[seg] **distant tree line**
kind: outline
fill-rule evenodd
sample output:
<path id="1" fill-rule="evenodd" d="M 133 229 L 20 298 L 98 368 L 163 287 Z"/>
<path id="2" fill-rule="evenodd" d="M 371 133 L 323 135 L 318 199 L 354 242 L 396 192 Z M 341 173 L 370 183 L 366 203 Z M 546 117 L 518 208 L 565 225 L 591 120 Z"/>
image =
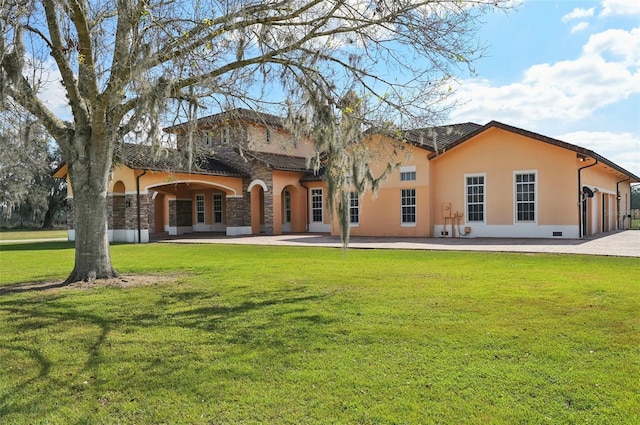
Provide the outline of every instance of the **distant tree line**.
<path id="1" fill-rule="evenodd" d="M 640 209 L 640 185 L 636 185 L 632 187 L 631 196 L 631 208 L 634 209 Z"/>
<path id="2" fill-rule="evenodd" d="M 0 116 L 0 228 L 51 228 L 60 223 L 66 224 L 66 198 L 67 194 L 66 183 L 63 179 L 56 179 L 51 176 L 53 170 L 60 165 L 62 158 L 60 150 L 52 144 L 49 136 L 33 117 L 11 114 L 5 110 Z"/>

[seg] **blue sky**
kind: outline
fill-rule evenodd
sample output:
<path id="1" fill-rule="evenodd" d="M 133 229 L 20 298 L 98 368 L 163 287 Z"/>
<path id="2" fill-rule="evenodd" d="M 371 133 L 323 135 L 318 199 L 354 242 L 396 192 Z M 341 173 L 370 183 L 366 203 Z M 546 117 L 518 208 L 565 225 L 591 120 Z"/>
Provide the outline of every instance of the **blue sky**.
<path id="1" fill-rule="evenodd" d="M 494 120 L 552 137 L 590 149 L 640 176 L 640 0 L 511 0 L 519 5 L 508 13 L 496 12 L 485 16 L 477 38 L 487 45 L 486 57 L 475 62 L 476 75 L 460 75 L 454 96 L 459 103 L 448 117 L 448 123 L 472 122 L 483 124 Z M 59 85 L 51 85 L 44 94 L 53 110 L 65 109 L 66 101 Z"/>
<path id="2" fill-rule="evenodd" d="M 519 2 L 519 6 L 507 14 L 499 13 L 484 16 L 484 24 L 477 36 L 489 46 L 485 57 L 475 63 L 476 76 L 461 76 L 455 97 L 461 103 L 449 116 L 449 122 L 475 122 L 481 124 L 494 120 L 552 137 L 593 150 L 639 176 L 640 174 L 640 0 L 525 0 Z"/>

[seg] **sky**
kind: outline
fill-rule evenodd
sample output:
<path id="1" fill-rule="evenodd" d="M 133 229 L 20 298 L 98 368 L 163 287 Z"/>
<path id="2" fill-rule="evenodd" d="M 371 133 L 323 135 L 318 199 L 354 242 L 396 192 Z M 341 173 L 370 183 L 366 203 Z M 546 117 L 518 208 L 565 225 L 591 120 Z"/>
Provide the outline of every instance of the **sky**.
<path id="1" fill-rule="evenodd" d="M 478 36 L 487 46 L 486 57 L 475 62 L 476 75 L 460 77 L 455 96 L 459 104 L 449 116 L 449 123 L 471 122 L 485 124 L 493 120 L 551 137 L 592 150 L 635 174 L 640 176 L 640 0 L 525 0 L 519 2 L 519 6 L 505 14 L 501 12 L 485 15 Z"/>
<path id="2" fill-rule="evenodd" d="M 487 46 L 485 57 L 473 63 L 476 71 L 474 75 L 460 75 L 454 96 L 459 104 L 448 117 L 448 123 L 474 122 L 483 125 L 493 120 L 551 137 L 592 150 L 635 174 L 640 176 L 640 0 L 512 0 L 519 5 L 508 13 L 496 12 L 483 16 L 478 39 Z M 66 107 L 65 99 L 58 86 L 45 95 L 54 110 Z"/>

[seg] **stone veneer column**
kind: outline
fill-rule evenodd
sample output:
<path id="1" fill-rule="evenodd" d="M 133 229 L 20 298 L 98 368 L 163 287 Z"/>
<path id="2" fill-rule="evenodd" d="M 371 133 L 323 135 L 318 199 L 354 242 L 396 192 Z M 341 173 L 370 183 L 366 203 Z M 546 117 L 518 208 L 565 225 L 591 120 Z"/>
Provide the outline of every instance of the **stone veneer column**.
<path id="1" fill-rule="evenodd" d="M 126 206 L 126 200 L 124 195 L 116 194 L 111 196 L 110 208 L 108 208 L 108 229 L 114 230 L 127 229 L 126 224 L 126 218 L 125 216 L 128 208 Z"/>
<path id="2" fill-rule="evenodd" d="M 244 197 L 226 197 L 226 225 L 231 227 L 244 226 L 250 225 L 250 223 L 247 223 L 245 219 L 245 213 L 246 207 Z"/>

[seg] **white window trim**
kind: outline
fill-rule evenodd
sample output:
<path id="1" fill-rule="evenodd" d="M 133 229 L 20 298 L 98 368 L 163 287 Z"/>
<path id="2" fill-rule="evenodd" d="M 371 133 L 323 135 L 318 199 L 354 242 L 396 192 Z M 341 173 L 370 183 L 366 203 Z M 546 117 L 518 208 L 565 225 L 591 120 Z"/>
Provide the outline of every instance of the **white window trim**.
<path id="1" fill-rule="evenodd" d="M 515 170 L 512 177 L 513 189 L 513 218 L 514 224 L 523 225 L 537 225 L 538 221 L 539 211 L 538 198 L 539 200 L 538 189 L 539 184 L 538 169 L 534 170 Z M 534 220 L 530 221 L 519 221 L 517 213 L 517 188 L 516 175 L 520 174 L 535 174 L 534 195 Z"/>
<path id="2" fill-rule="evenodd" d="M 204 224 L 206 221 L 206 212 L 205 199 L 205 195 L 201 193 L 202 194 L 195 194 L 196 206 L 196 223 L 199 224 Z M 201 197 L 202 204 L 202 221 L 199 221 L 199 212 L 198 208 L 199 204 L 199 197 Z"/>
<path id="3" fill-rule="evenodd" d="M 286 190 L 285 190 L 283 194 L 283 224 L 289 224 L 291 223 L 292 213 L 292 196 L 290 191 Z M 287 199 L 288 197 L 289 204 L 287 207 Z M 290 215 L 289 220 L 287 216 L 288 211 L 289 212 L 289 217 Z"/>
<path id="4" fill-rule="evenodd" d="M 410 187 L 412 188 L 404 188 L 400 190 L 400 221 L 401 227 L 416 227 L 417 225 L 418 212 L 417 201 L 417 197 L 418 193 L 416 188 Z M 403 209 L 402 200 L 402 191 L 405 190 L 414 190 L 415 195 L 414 198 L 415 203 L 413 204 L 415 212 L 415 221 L 413 222 L 403 222 L 402 219 L 402 212 L 403 214 L 402 207 Z"/>
<path id="5" fill-rule="evenodd" d="M 350 192 L 349 199 L 349 219 L 350 227 L 355 227 L 353 228 L 359 227 L 360 222 L 361 210 L 361 199 L 362 197 L 358 194 L 357 198 L 358 200 L 357 210 L 358 212 L 357 217 L 358 215 L 358 221 L 356 222 L 351 222 L 351 207 L 352 209 L 351 202 L 351 193 L 357 193 L 355 192 Z"/>
<path id="6" fill-rule="evenodd" d="M 310 222 L 313 223 L 324 223 L 324 193 L 322 188 L 312 188 L 311 190 L 310 203 Z M 318 191 L 320 192 L 321 202 L 320 210 L 321 214 L 321 220 L 319 221 L 314 220 L 314 204 L 313 193 L 314 191 Z"/>
<path id="7" fill-rule="evenodd" d="M 221 144 L 223 144 L 224 145 L 229 143 L 230 133 L 229 128 L 230 127 L 226 126 L 224 127 L 223 127 L 220 135 L 221 137 Z"/>
<path id="8" fill-rule="evenodd" d="M 464 191 L 465 208 L 464 215 L 464 222 L 469 225 L 476 224 L 487 224 L 487 204 L 488 206 L 487 199 L 488 192 L 487 187 L 487 177 L 486 173 L 470 173 L 464 175 L 463 185 Z M 484 177 L 484 191 L 483 214 L 483 221 L 468 221 L 468 208 L 467 185 L 467 177 Z M 515 181 L 515 174 L 514 179 Z"/>
<path id="9" fill-rule="evenodd" d="M 417 173 L 416 166 L 414 165 L 410 165 L 406 166 L 401 166 L 400 169 L 400 178 L 401 182 L 412 182 L 417 180 Z M 405 180 L 402 179 L 402 175 L 406 173 L 415 173 L 415 179 Z"/>
<path id="10" fill-rule="evenodd" d="M 214 224 L 220 224 L 224 223 L 224 198 L 223 194 L 218 193 L 214 193 L 212 196 L 212 219 Z M 216 207 L 215 203 L 216 197 L 219 197 L 221 204 L 221 209 L 220 211 L 222 220 L 218 222 L 217 220 L 216 222 Z"/>

